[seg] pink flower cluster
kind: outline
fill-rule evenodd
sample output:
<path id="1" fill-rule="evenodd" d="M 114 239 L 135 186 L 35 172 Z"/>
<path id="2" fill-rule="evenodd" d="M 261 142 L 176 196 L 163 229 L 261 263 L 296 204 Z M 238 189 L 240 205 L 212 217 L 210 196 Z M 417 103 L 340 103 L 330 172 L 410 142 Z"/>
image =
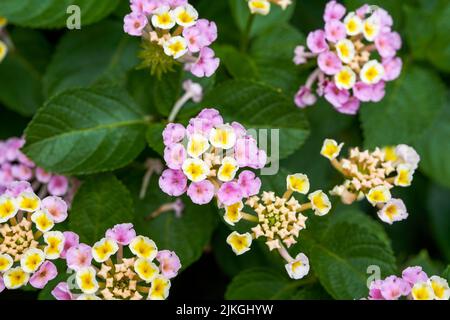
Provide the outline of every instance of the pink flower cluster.
<path id="1" fill-rule="evenodd" d="M 261 180 L 251 170 L 244 170 L 239 173 L 239 169 L 243 168 L 260 169 L 265 166 L 267 158 L 265 151 L 258 148 L 256 140 L 250 136 L 242 125 L 236 122 L 230 124 L 226 123 L 216 109 L 203 109 L 195 118 L 191 118 L 186 129 L 182 124 L 169 123 L 163 132 L 163 138 L 165 146 L 164 158 L 168 168 L 162 174 L 159 181 L 160 188 L 166 193 L 173 196 L 180 196 L 186 192 L 193 202 L 200 205 L 209 203 L 216 196 L 220 205 L 231 205 L 251 196 L 258 194 L 261 186 Z"/>
<path id="2" fill-rule="evenodd" d="M 127 299 L 138 300 L 143 298 L 144 294 L 148 294 L 148 299 L 166 298 L 170 284 L 170 279 L 176 277 L 181 267 L 180 259 L 174 252 L 167 250 L 158 250 L 154 242 L 149 238 L 136 235 L 133 224 L 126 223 L 117 225 L 106 231 L 105 237 L 92 246 L 79 242 L 79 236 L 72 232 L 64 232 L 66 240 L 62 257 L 66 259 L 68 267 L 76 272 L 77 288 L 70 288 L 67 282 L 61 282 L 53 289 L 52 294 L 57 300 L 114 299 Z M 124 258 L 124 246 L 128 246 L 133 256 L 129 258 Z M 154 258 L 158 262 L 158 266 L 153 262 Z M 117 256 L 113 260 L 113 255 Z"/>
<path id="3" fill-rule="evenodd" d="M 63 197 L 66 202 L 70 203 L 78 186 L 78 181 L 74 179 L 70 179 L 60 175 L 55 175 L 47 172 L 43 169 L 36 166 L 21 150 L 25 143 L 25 139 L 13 137 L 5 141 L 0 141 L 0 191 L 5 186 L 17 181 L 27 181 L 31 183 L 32 189 L 42 197 L 48 194 L 54 196 Z"/>
<path id="4" fill-rule="evenodd" d="M 369 300 L 397 300 L 403 298 L 415 300 L 448 300 L 450 295 L 450 291 L 447 280 L 437 276 L 428 277 L 428 275 L 424 272 L 420 266 L 406 268 L 402 273 L 402 277 L 398 277 L 394 275 L 388 277 L 383 280 L 376 280 L 371 283 L 369 290 Z"/>
<path id="5" fill-rule="evenodd" d="M 165 54 L 172 57 L 178 61 L 185 64 L 185 69 L 198 77 L 209 77 L 213 75 L 219 66 L 220 59 L 216 57 L 214 51 L 209 47 L 217 38 L 217 27 L 214 22 L 204 19 L 198 19 L 198 13 L 193 6 L 190 5 L 187 0 L 131 0 L 130 5 L 132 12 L 124 17 L 124 31 L 130 35 L 142 37 L 146 40 L 160 45 L 164 50 Z"/>
<path id="6" fill-rule="evenodd" d="M 347 8 L 333 0 L 326 5 L 324 16 L 325 25 L 324 29 L 315 30 L 308 35 L 307 40 L 308 53 L 304 46 L 298 46 L 295 51 L 294 63 L 298 65 L 306 63 L 308 59 L 317 58 L 318 67 L 309 77 L 305 85 L 300 88 L 295 97 L 295 102 L 298 107 L 303 108 L 314 104 L 319 96 L 323 96 L 339 112 L 353 115 L 357 113 L 361 102 L 379 102 L 385 96 L 385 83 L 399 77 L 402 67 L 402 60 L 396 55 L 402 44 L 400 36 L 397 32 L 392 31 L 393 19 L 384 9 L 365 5 L 354 12 L 345 13 Z M 316 95 L 313 91 L 313 86 L 317 82 Z M 377 56 L 381 56 L 381 62 L 377 61 Z"/>

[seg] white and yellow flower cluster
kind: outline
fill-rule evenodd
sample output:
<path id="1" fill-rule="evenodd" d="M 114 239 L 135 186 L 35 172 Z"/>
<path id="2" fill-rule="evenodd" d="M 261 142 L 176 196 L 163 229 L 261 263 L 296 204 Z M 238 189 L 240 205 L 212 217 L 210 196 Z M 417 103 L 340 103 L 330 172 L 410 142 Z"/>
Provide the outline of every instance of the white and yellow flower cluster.
<path id="1" fill-rule="evenodd" d="M 438 276 L 432 276 L 426 281 L 422 281 L 415 284 L 411 290 L 411 295 L 414 300 L 450 300 L 450 288 L 447 280 Z"/>
<path id="2" fill-rule="evenodd" d="M 250 11 L 252 14 L 267 15 L 270 13 L 271 7 L 271 3 L 272 3 L 281 7 L 281 9 L 285 10 L 288 6 L 292 4 L 292 0 L 247 0 Z"/>
<path id="3" fill-rule="evenodd" d="M 59 258 L 64 248 L 65 238 L 62 232 L 56 231 L 51 231 L 55 224 L 55 222 L 50 212 L 43 206 L 39 197 L 32 192 L 28 191 L 24 191 L 15 197 L 9 193 L 5 193 L 0 196 L 0 275 L 3 279 L 4 284 L 7 289 L 17 289 L 26 285 L 35 273 L 39 272 L 40 267 L 48 260 L 54 260 Z M 38 279 L 30 285 L 41 288 L 41 284 L 45 283 Z M 41 280 L 46 279 L 43 275 Z"/>
<path id="4" fill-rule="evenodd" d="M 166 250 L 159 251 L 154 241 L 144 236 L 138 235 L 131 239 L 127 246 L 133 257 L 128 258 L 123 257 L 125 247 L 114 239 L 106 237 L 95 243 L 92 247 L 92 260 L 91 265 L 84 265 L 76 271 L 76 285 L 81 294 L 72 292 L 73 297 L 79 300 L 164 300 L 168 297 L 171 284 L 170 278 L 175 277 L 180 266 L 178 257 L 173 253 Z"/>
<path id="5" fill-rule="evenodd" d="M 391 224 L 394 222 L 406 219 L 408 215 L 406 208 L 402 200 L 392 198 L 390 190 L 395 186 L 405 187 L 410 186 L 413 178 L 414 171 L 417 169 L 420 158 L 414 149 L 406 145 L 399 145 L 395 147 L 387 147 L 383 149 L 376 148 L 373 152 L 366 151 L 361 151 L 357 148 L 351 148 L 349 157 L 337 160 L 343 145 L 331 139 L 326 139 L 323 144 L 321 154 L 330 160 L 332 164 L 345 178 L 344 183 L 335 187 L 330 193 L 341 197 L 342 201 L 347 204 L 365 198 L 374 206 L 379 206 L 379 210 L 378 215 L 382 221 Z"/>
<path id="6" fill-rule="evenodd" d="M 303 254 L 299 254 L 294 260 L 286 250 L 296 243 L 299 236 L 299 232 L 305 228 L 307 218 L 303 213 L 307 210 L 313 210 L 316 216 L 321 216 L 325 215 L 331 210 L 331 203 L 325 193 L 320 189 L 309 194 L 310 186 L 310 182 L 306 175 L 300 173 L 287 176 L 286 181 L 286 191 L 283 197 L 276 196 L 274 192 L 263 192 L 261 196 L 253 196 L 247 199 L 245 203 L 248 207 L 252 208 L 256 214 L 250 214 L 243 211 L 244 207 L 243 203 L 239 202 L 230 206 L 226 206 L 225 211 L 224 220 L 231 225 L 233 225 L 242 219 L 250 222 L 257 223 L 256 227 L 251 228 L 251 232 L 241 234 L 235 231 L 228 236 L 227 241 L 236 255 L 240 255 L 250 250 L 253 239 L 264 238 L 266 244 L 270 250 L 277 250 L 282 257 L 287 261 L 286 269 L 290 277 L 294 279 L 299 279 L 305 276 L 309 270 L 309 265 L 307 257 Z M 293 192 L 308 195 L 309 202 L 301 204 L 292 196 Z"/>

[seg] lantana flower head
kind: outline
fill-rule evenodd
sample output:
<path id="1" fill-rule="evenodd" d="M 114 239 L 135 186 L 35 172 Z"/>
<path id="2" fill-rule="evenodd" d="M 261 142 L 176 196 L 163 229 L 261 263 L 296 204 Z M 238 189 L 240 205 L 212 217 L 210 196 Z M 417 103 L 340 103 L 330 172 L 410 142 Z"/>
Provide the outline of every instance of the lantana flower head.
<path id="1" fill-rule="evenodd" d="M 57 273 L 56 267 L 51 261 L 59 258 L 64 250 L 65 236 L 62 232 L 53 230 L 54 226 L 67 218 L 67 206 L 61 198 L 51 196 L 41 200 L 33 191 L 31 186 L 27 181 L 6 186 L 0 194 L 0 278 L 4 286 L 0 291 L 4 289 L 17 289 L 29 284 L 34 287 L 41 289 L 46 286 L 48 282 L 56 277 Z"/>
<path id="2" fill-rule="evenodd" d="M 277 5 L 277 6 L 281 7 L 281 9 L 285 10 L 288 6 L 292 4 L 292 0 L 244 0 L 248 2 L 249 9 L 252 14 L 267 15 L 270 13 L 271 8 L 271 4 Z"/>
<path id="3" fill-rule="evenodd" d="M 197 10 L 185 0 L 181 1 L 165 0 L 131 0 L 130 7 L 132 12 L 124 17 L 124 31 L 131 36 L 142 37 L 144 50 L 141 56 L 144 60 L 143 65 L 148 65 L 158 73 L 158 63 L 164 69 L 170 69 L 175 61 L 184 64 L 186 70 L 198 77 L 211 77 L 219 67 L 220 59 L 216 57 L 214 52 L 210 47 L 217 38 L 217 27 L 214 22 L 204 19 L 200 19 Z"/>
<path id="4" fill-rule="evenodd" d="M 354 12 L 348 12 L 342 4 L 332 0 L 326 6 L 323 18 L 325 23 L 324 28 L 313 31 L 307 37 L 308 52 L 304 46 L 300 46 L 295 49 L 294 64 L 304 64 L 309 59 L 317 59 L 318 68 L 310 75 L 305 85 L 301 86 L 295 98 L 295 102 L 298 107 L 303 108 L 314 104 L 316 100 L 313 87 L 316 83 L 316 95 L 323 96 L 339 112 L 353 115 L 357 113 L 361 102 L 378 102 L 382 100 L 385 94 L 385 83 L 394 80 L 399 77 L 402 67 L 402 60 L 396 56 L 402 44 L 400 36 L 397 32 L 392 31 L 393 19 L 384 9 L 365 5 Z"/>
<path id="5" fill-rule="evenodd" d="M 267 158 L 265 151 L 258 148 L 256 140 L 248 134 L 245 128 L 237 122 L 225 123 L 219 112 L 214 109 L 203 109 L 196 117 L 191 119 L 187 127 L 180 124 L 169 123 L 163 132 L 163 138 L 165 146 L 164 158 L 168 168 L 162 174 L 159 181 L 160 188 L 166 193 L 173 196 L 180 196 L 186 192 L 193 202 L 200 205 L 209 203 L 212 199 L 216 198 L 220 205 L 228 206 L 241 201 L 245 198 L 258 194 L 262 182 L 250 169 L 260 169 L 265 166 Z"/>
<path id="6" fill-rule="evenodd" d="M 348 158 L 338 159 L 343 145 L 331 139 L 326 139 L 323 144 L 321 151 L 322 155 L 330 160 L 331 164 L 346 178 L 343 183 L 334 187 L 330 194 L 340 196 L 343 203 L 350 204 L 357 200 L 361 200 L 366 198 L 369 203 L 379 209 L 378 215 L 381 220 L 389 224 L 406 219 L 408 215 L 406 207 L 403 201 L 399 199 L 392 198 L 390 190 L 396 186 L 403 187 L 410 186 L 412 182 L 414 173 L 418 166 L 420 158 L 416 151 L 411 147 L 403 144 L 393 147 L 392 146 L 381 149 L 377 147 L 373 152 L 366 150 L 361 152 L 358 147 L 350 149 L 350 154 Z"/>
<path id="7" fill-rule="evenodd" d="M 181 266 L 178 256 L 173 252 L 166 250 L 159 251 L 154 241 L 145 236 L 137 235 L 132 224 L 127 223 L 117 225 L 107 231 L 104 238 L 95 243 L 92 247 L 85 244 L 73 243 L 73 246 L 68 249 L 66 257 L 68 268 L 75 270 L 75 287 L 71 289 L 65 281 L 60 283 L 52 290 L 52 295 L 59 300 L 163 300 L 168 297 L 172 278 L 176 277 Z"/>
<path id="8" fill-rule="evenodd" d="M 23 138 L 12 137 L 4 141 L 0 141 L 0 187 L 7 185 L 15 185 L 15 190 L 21 192 L 22 189 L 30 186 L 26 182 L 31 183 L 32 188 L 29 190 L 38 193 L 42 199 L 47 195 L 51 196 L 62 197 L 66 203 L 70 204 L 77 189 L 79 183 L 76 179 L 49 173 L 43 169 L 36 166 L 21 150 L 25 143 Z M 49 211 L 52 211 L 55 206 L 64 206 L 66 204 L 49 197 L 46 201 Z"/>
<path id="9" fill-rule="evenodd" d="M 306 228 L 307 217 L 303 213 L 308 210 L 312 210 L 316 216 L 326 215 L 331 210 L 331 203 L 325 193 L 319 190 L 310 193 L 310 185 L 308 177 L 303 174 L 294 174 L 288 176 L 286 180 L 286 191 L 282 197 L 278 196 L 273 192 L 264 192 L 259 196 L 251 196 L 245 201 L 245 205 L 253 210 L 254 214 L 244 212 L 244 203 L 240 202 L 225 206 L 224 221 L 233 226 L 241 220 L 245 220 L 255 224 L 251 231 L 241 234 L 235 231 L 228 236 L 227 241 L 236 255 L 240 255 L 250 250 L 253 240 L 262 238 L 270 250 L 277 250 L 280 255 L 288 263 L 284 266 L 289 276 L 294 279 L 301 279 L 309 273 L 309 261 L 305 254 L 299 253 L 294 259 L 287 250 L 293 245 L 296 244 L 300 231 Z M 293 193 L 308 195 L 308 202 L 301 204 L 293 197 Z"/>
<path id="10" fill-rule="evenodd" d="M 376 280 L 371 283 L 369 290 L 369 300 L 397 300 L 401 299 L 418 300 L 450 300 L 450 289 L 447 280 L 438 276 L 432 276 L 430 277 L 418 266 L 406 268 L 402 273 L 402 277 L 390 276 L 382 280 Z"/>

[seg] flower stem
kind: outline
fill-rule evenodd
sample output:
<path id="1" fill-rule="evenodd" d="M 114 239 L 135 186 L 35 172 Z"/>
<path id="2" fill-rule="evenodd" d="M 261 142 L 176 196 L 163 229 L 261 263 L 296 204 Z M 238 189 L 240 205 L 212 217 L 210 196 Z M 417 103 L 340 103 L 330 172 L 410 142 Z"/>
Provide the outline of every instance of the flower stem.
<path id="1" fill-rule="evenodd" d="M 294 260 L 287 250 L 286 249 L 281 243 L 280 246 L 278 249 L 278 251 L 281 257 L 289 263 L 293 262 Z"/>
<path id="2" fill-rule="evenodd" d="M 258 217 L 254 216 L 254 215 L 243 212 L 241 212 L 242 218 L 245 220 L 253 222 L 259 222 L 259 221 Z"/>
<path id="3" fill-rule="evenodd" d="M 340 163 L 337 159 L 333 159 L 332 158 L 331 163 L 336 170 L 337 170 L 346 177 L 348 176 L 347 173 Z"/>
<path id="4" fill-rule="evenodd" d="M 292 195 L 293 194 L 293 190 L 288 189 L 283 195 L 283 197 L 285 200 L 289 200 L 289 199 Z"/>
<path id="5" fill-rule="evenodd" d="M 192 98 L 192 94 L 190 92 L 186 92 L 175 104 L 169 116 L 168 121 L 169 123 L 174 121 L 177 115 L 184 105 Z"/>
<path id="6" fill-rule="evenodd" d="M 246 52 L 248 48 L 250 37 L 250 35 L 253 24 L 255 17 L 255 15 L 254 14 L 250 14 L 248 18 L 246 26 L 241 42 L 241 50 L 242 52 Z"/>
<path id="7" fill-rule="evenodd" d="M 298 210 L 296 211 L 298 212 L 302 212 L 308 210 L 312 208 L 312 203 L 310 202 L 308 203 L 302 204 Z"/>

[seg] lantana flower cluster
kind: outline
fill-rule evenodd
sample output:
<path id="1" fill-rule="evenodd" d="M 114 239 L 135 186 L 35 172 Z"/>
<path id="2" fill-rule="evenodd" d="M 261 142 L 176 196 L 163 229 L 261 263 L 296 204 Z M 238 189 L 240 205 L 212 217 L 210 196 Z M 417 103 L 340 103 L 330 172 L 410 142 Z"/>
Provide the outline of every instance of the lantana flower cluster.
<path id="1" fill-rule="evenodd" d="M 171 284 L 170 279 L 176 277 L 181 266 L 178 256 L 172 251 L 158 249 L 154 241 L 145 236 L 137 235 L 132 224 L 126 223 L 117 225 L 106 231 L 105 237 L 96 242 L 92 247 L 79 242 L 79 237 L 71 232 L 70 243 L 65 256 L 68 268 L 75 271 L 75 282 L 73 286 L 67 282 L 61 282 L 53 289 L 52 295 L 58 300 L 163 300 L 168 297 Z"/>
<path id="2" fill-rule="evenodd" d="M 383 280 L 376 280 L 371 283 L 368 300 L 397 300 L 401 299 L 418 300 L 450 300 L 450 288 L 447 280 L 438 276 L 433 276 L 429 277 L 422 269 L 419 265 L 414 267 L 409 267 L 404 270 L 401 277 L 393 275 L 388 277 Z"/>
<path id="3" fill-rule="evenodd" d="M 408 215 L 406 207 L 403 201 L 399 199 L 392 198 L 390 190 L 395 186 L 406 187 L 410 186 L 412 182 L 414 173 L 418 166 L 420 158 L 416 151 L 411 147 L 403 144 L 382 149 L 378 148 L 371 152 L 367 150 L 361 152 L 358 147 L 350 149 L 349 157 L 338 160 L 343 144 L 339 144 L 334 140 L 330 139 L 326 139 L 323 144 L 321 151 L 322 155 L 330 160 L 331 164 L 345 177 L 344 183 L 334 187 L 330 194 L 340 196 L 343 203 L 350 204 L 365 197 L 372 205 L 378 207 L 378 216 L 384 222 L 389 224 L 406 219 Z"/>
<path id="4" fill-rule="evenodd" d="M 303 174 L 296 174 L 287 176 L 287 189 L 282 197 L 276 196 L 274 192 L 263 192 L 261 196 L 251 196 L 245 203 L 248 207 L 252 208 L 255 214 L 250 214 L 243 211 L 245 205 L 240 201 L 229 206 L 225 206 L 225 212 L 224 219 L 229 225 L 234 225 L 241 220 L 246 220 L 257 224 L 248 232 L 241 234 L 235 231 L 228 236 L 227 241 L 236 255 L 240 255 L 250 250 L 253 239 L 263 238 L 270 251 L 277 250 L 281 256 L 287 263 L 285 267 L 288 274 L 292 279 L 301 279 L 309 273 L 309 261 L 307 257 L 304 253 L 299 253 L 295 258 L 290 255 L 287 249 L 296 243 L 299 236 L 299 232 L 306 228 L 306 222 L 307 218 L 303 213 L 308 210 L 313 210 L 316 216 L 321 216 L 325 215 L 331 210 L 331 203 L 325 193 L 320 189 L 309 194 L 310 186 L 308 177 Z M 306 195 L 308 194 L 308 202 L 301 204 L 291 195 L 295 192 Z"/>
<path id="5" fill-rule="evenodd" d="M 290 5 L 292 4 L 292 0 L 244 0 L 248 2 L 248 5 L 251 13 L 253 14 L 268 15 L 270 12 L 272 3 L 279 6 L 284 10 Z"/>
<path id="6" fill-rule="evenodd" d="M 0 194 L 0 292 L 6 289 L 17 289 L 29 284 L 34 287 L 41 289 L 45 287 L 49 281 L 57 277 L 57 269 L 52 260 L 58 259 L 64 252 L 65 236 L 63 232 L 53 231 L 55 225 L 64 221 L 67 217 L 67 204 L 59 197 L 51 196 L 41 199 L 36 195 L 28 182 L 22 181 L 7 186 Z"/>
<path id="7" fill-rule="evenodd" d="M 261 180 L 250 170 L 239 170 L 244 168 L 259 169 L 265 166 L 267 158 L 265 151 L 258 148 L 256 140 L 248 134 L 245 128 L 237 122 L 225 123 L 219 112 L 214 109 L 203 109 L 195 118 L 191 118 L 187 127 L 176 123 L 169 123 L 163 131 L 163 138 L 165 146 L 164 158 L 168 168 L 162 174 L 159 181 L 160 188 L 169 195 L 178 197 L 186 192 L 193 202 L 200 205 L 207 204 L 216 196 L 219 206 L 228 206 L 239 202 L 243 199 L 258 194 L 261 186 Z"/>
<path id="8" fill-rule="evenodd" d="M 3 17 L 0 16 L 0 63 L 4 60 L 8 52 L 7 39 L 6 31 L 5 29 L 8 23 L 7 19 Z"/>
<path id="9" fill-rule="evenodd" d="M 220 64 L 220 59 L 216 57 L 214 51 L 209 47 L 217 38 L 217 27 L 214 22 L 203 19 L 198 19 L 199 15 L 196 9 L 185 0 L 131 0 L 130 5 L 132 12 L 124 17 L 124 30 L 128 35 L 141 37 L 147 45 L 143 47 L 149 52 L 142 54 L 143 58 L 151 60 L 148 64 L 156 64 L 166 60 L 162 58 L 158 59 L 158 54 L 152 51 L 152 44 L 161 49 L 166 56 L 173 60 L 168 60 L 169 65 L 175 60 L 184 64 L 185 69 L 189 71 L 194 75 L 198 77 L 209 77 L 214 74 Z"/>
<path id="10" fill-rule="evenodd" d="M 25 143 L 25 139 L 14 137 L 4 141 L 0 141 L 0 191 L 12 183 L 19 181 L 25 181 L 30 182 L 33 190 L 42 198 L 48 195 L 62 197 L 70 204 L 78 186 L 78 180 L 59 175 L 55 175 L 47 172 L 43 169 L 36 166 L 21 150 Z"/>
<path id="11" fill-rule="evenodd" d="M 402 67 L 402 59 L 396 56 L 402 44 L 400 36 L 397 32 L 392 31 L 393 19 L 384 9 L 373 6 L 365 5 L 354 12 L 347 13 L 345 7 L 335 1 L 330 1 L 326 7 L 324 15 L 325 27 L 310 33 L 307 38 L 308 53 L 304 46 L 298 46 L 295 50 L 294 62 L 298 65 L 306 63 L 308 59 L 317 58 L 318 68 L 310 74 L 305 85 L 301 86 L 295 97 L 295 102 L 298 107 L 303 108 L 314 104 L 317 99 L 313 86 L 317 83 L 316 91 L 317 95 L 322 96 L 339 112 L 352 115 L 357 113 L 361 102 L 378 102 L 382 100 L 385 94 L 385 83 L 394 80 L 399 77 Z"/>

